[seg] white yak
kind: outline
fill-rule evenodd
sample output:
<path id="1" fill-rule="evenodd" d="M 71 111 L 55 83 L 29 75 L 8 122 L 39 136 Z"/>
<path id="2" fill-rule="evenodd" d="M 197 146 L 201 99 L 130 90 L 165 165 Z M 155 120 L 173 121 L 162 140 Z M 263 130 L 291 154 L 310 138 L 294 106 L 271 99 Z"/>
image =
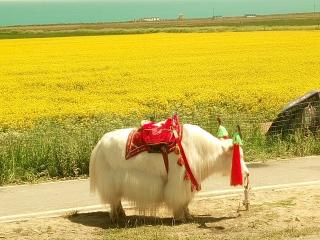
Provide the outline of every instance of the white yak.
<path id="1" fill-rule="evenodd" d="M 165 203 L 169 209 L 173 210 L 173 215 L 175 219 L 183 221 L 192 219 L 188 209 L 188 205 L 194 197 L 195 191 L 191 191 L 191 184 L 190 180 L 185 180 L 185 167 L 177 164 L 178 155 L 173 152 L 168 154 L 169 166 L 169 172 L 167 173 L 163 161 L 162 154 L 143 152 L 127 160 L 125 158 L 125 149 L 128 136 L 132 128 L 113 131 L 105 134 L 92 151 L 90 162 L 90 186 L 91 192 L 98 191 L 103 204 L 110 204 L 111 210 L 110 214 L 112 221 L 116 221 L 120 217 L 125 217 L 125 213 L 121 204 L 121 200 L 127 200 L 134 203 L 140 209 L 156 209 L 160 204 Z M 198 126 L 189 124 L 183 124 L 183 130 L 182 145 L 184 150 L 193 174 L 199 183 L 214 173 L 220 173 L 226 175 L 230 175 L 232 162 L 233 147 L 232 140 L 220 140 Z M 248 170 L 243 160 L 243 154 L 241 148 L 241 163 L 243 176 L 248 175 Z"/>

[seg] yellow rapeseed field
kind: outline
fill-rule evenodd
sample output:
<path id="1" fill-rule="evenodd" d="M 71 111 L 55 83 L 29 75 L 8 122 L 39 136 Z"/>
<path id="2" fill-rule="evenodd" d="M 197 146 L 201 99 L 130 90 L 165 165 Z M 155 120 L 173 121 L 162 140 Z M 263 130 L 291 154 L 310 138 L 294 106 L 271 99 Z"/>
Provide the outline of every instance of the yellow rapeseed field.
<path id="1" fill-rule="evenodd" d="M 320 31 L 280 31 L 278 32 L 240 32 L 218 33 L 164 33 L 156 34 L 55 38 L 0 40 L 0 126 L 20 127 L 27 126 L 39 118 L 46 117 L 89 116 L 100 114 L 113 114 L 126 115 L 133 112 L 144 114 L 153 111 L 152 106 L 156 103 L 157 111 L 170 112 L 178 107 L 188 109 L 206 103 L 226 111 L 240 111 L 252 114 L 262 113 L 267 116 L 273 114 L 290 100 L 320 86 Z"/>

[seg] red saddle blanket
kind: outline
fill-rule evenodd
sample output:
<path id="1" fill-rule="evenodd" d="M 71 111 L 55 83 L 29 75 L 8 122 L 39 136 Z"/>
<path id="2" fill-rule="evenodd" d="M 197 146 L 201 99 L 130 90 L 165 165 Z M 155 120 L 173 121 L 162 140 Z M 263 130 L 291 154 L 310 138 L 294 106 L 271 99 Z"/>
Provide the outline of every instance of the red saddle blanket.
<path id="1" fill-rule="evenodd" d="M 182 136 L 182 127 L 178 122 L 176 118 L 169 118 L 164 122 L 156 123 L 152 122 L 145 124 L 138 129 L 132 130 L 129 135 L 127 140 L 125 157 L 128 159 L 144 151 L 153 152 L 161 152 L 157 151 L 157 147 L 165 145 L 167 152 L 171 152 L 175 150 L 176 142 L 175 137 L 173 133 L 174 128 L 177 132 L 180 140 Z"/>

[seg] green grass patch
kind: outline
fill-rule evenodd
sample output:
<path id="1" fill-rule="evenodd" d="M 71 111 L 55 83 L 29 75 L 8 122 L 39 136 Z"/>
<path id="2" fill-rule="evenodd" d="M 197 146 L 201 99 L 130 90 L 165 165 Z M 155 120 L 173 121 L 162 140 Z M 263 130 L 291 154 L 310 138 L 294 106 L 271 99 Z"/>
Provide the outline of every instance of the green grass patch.
<path id="1" fill-rule="evenodd" d="M 167 228 L 163 226 L 142 226 L 144 227 L 124 229 L 119 228 L 107 230 L 107 234 L 105 234 L 105 239 L 111 240 L 126 239 L 131 239 L 135 240 L 142 239 L 152 239 L 156 240 L 165 239 L 178 239 L 169 233 Z"/>
<path id="2" fill-rule="evenodd" d="M 281 230 L 269 231 L 266 232 L 260 236 L 255 238 L 247 238 L 250 239 L 257 239 L 272 240 L 289 239 L 303 237 L 318 234 L 320 233 L 320 228 L 318 227 L 307 227 L 305 228 L 286 228 Z"/>
<path id="3" fill-rule="evenodd" d="M 28 182 L 36 181 L 40 179 L 65 178 L 71 178 L 88 175 L 89 158 L 92 150 L 98 141 L 105 133 L 115 129 L 130 127 L 138 127 L 142 118 L 134 115 L 124 117 L 114 116 L 98 116 L 89 118 L 71 117 L 63 119 L 45 119 L 37 122 L 32 128 L 19 130 L 7 129 L 2 129 L 0 133 L 0 185 L 11 183 Z M 261 120 L 257 119 L 254 121 L 245 119 L 245 116 L 237 116 L 233 118 L 227 118 L 226 125 L 231 135 L 240 118 L 244 139 L 245 161 L 251 161 L 272 159 L 282 157 L 302 156 L 320 154 L 320 144 L 319 137 L 311 135 L 306 136 L 300 133 L 290 136 L 286 140 L 279 137 L 268 138 L 262 134 L 259 127 Z M 216 113 L 204 115 L 200 108 L 192 113 L 181 114 L 181 121 L 184 123 L 192 123 L 200 126 L 215 135 L 217 130 Z M 171 115 L 169 114 L 165 116 L 156 116 L 156 120 L 161 120 Z"/>
<path id="4" fill-rule="evenodd" d="M 318 25 L 297 26 L 285 25 L 277 25 L 273 26 L 267 25 L 224 25 L 220 26 L 194 27 L 177 27 L 145 28 L 123 29 L 111 29 L 93 30 L 89 29 L 67 30 L 58 30 L 54 31 L 40 30 L 6 30 L 0 31 L 0 39 L 13 39 L 36 38 L 66 37 L 87 36 L 114 35 L 146 34 L 157 33 L 199 33 L 222 32 L 239 32 L 262 31 L 278 31 L 295 30 L 299 31 L 304 30 L 320 30 L 320 26 Z"/>
<path id="5" fill-rule="evenodd" d="M 134 239 L 138 240 L 151 239 L 186 239 L 190 240 L 203 239 L 213 239 L 220 240 L 224 239 L 235 240 L 286 240 L 301 237 L 308 236 L 320 233 L 320 228 L 315 227 L 297 228 L 286 228 L 278 230 L 268 230 L 256 232 L 244 231 L 238 232 L 231 229 L 219 233 L 214 231 L 210 232 L 205 231 L 202 229 L 196 229 L 192 226 L 186 227 L 188 226 L 180 227 L 175 226 L 173 230 L 173 227 L 161 226 L 142 226 L 144 227 L 125 229 L 110 229 L 105 231 L 104 235 L 106 240 L 120 239 Z"/>
<path id="6" fill-rule="evenodd" d="M 296 198 L 292 197 L 293 198 L 284 199 L 279 201 L 273 202 L 267 202 L 262 205 L 264 205 L 270 207 L 292 207 L 296 205 L 295 200 L 296 202 Z"/>

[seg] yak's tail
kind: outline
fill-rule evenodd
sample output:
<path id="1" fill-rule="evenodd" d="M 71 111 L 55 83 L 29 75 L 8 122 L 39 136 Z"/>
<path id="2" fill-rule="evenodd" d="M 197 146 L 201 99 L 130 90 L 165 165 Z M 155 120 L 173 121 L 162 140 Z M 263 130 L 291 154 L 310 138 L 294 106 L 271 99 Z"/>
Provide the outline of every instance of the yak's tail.
<path id="1" fill-rule="evenodd" d="M 91 193 L 95 193 L 96 187 L 96 162 L 97 152 L 100 145 L 100 140 L 97 145 L 94 148 L 91 154 L 89 166 L 90 185 L 90 191 Z"/>

